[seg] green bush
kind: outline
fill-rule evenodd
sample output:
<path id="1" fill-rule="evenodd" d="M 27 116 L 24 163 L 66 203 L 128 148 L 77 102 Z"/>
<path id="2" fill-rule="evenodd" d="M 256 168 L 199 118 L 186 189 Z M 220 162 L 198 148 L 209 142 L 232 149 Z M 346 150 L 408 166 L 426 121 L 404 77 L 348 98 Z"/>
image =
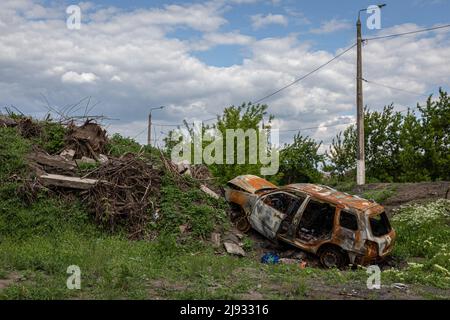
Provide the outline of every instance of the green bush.
<path id="1" fill-rule="evenodd" d="M 420 263 L 409 262 L 409 267 L 405 270 L 392 270 L 388 272 L 396 281 L 408 281 L 414 283 L 430 284 L 436 286 L 444 288 L 450 288 L 450 200 L 439 199 L 438 201 L 423 205 L 413 205 L 401 208 L 397 211 L 392 219 L 392 223 L 397 233 L 397 239 L 393 255 L 407 259 L 415 258 L 420 260 Z"/>
<path id="2" fill-rule="evenodd" d="M 41 123 L 42 127 L 42 133 L 37 142 L 44 150 L 51 154 L 59 153 L 64 149 L 65 143 L 64 139 L 67 132 L 67 130 L 62 124 L 49 121 L 45 121 Z"/>
<path id="3" fill-rule="evenodd" d="M 106 147 L 108 154 L 118 157 L 130 152 L 133 153 L 138 153 L 142 149 L 141 145 L 131 138 L 121 136 L 120 134 L 116 133 L 110 138 Z"/>
<path id="4" fill-rule="evenodd" d="M 21 137 L 17 130 L 14 128 L 0 128 L 0 142 L 1 140 L 0 149 L 0 180 L 3 180 L 14 174 L 20 175 L 26 170 L 25 155 L 30 150 L 31 145 L 28 141 Z"/>

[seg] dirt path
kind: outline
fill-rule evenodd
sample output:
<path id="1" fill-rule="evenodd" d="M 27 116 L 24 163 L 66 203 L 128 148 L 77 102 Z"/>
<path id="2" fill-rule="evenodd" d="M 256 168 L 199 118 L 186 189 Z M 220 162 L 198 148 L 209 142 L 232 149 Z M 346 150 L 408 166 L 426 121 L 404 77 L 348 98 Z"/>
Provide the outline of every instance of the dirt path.
<path id="1" fill-rule="evenodd" d="M 355 187 L 352 191 L 357 194 L 360 195 L 368 191 L 392 190 L 393 194 L 381 203 L 387 210 L 389 212 L 396 207 L 411 203 L 422 203 L 427 202 L 441 198 L 450 198 L 450 182 L 423 182 L 421 183 L 378 183 Z"/>

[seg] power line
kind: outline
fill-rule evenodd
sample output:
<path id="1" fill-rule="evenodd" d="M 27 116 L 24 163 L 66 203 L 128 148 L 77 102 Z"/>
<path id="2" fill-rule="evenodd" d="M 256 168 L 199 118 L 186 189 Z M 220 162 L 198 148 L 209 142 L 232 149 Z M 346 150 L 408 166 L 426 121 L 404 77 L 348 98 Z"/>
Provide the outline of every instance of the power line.
<path id="1" fill-rule="evenodd" d="M 344 125 L 348 125 L 356 123 L 357 122 L 353 121 L 348 123 L 344 123 L 329 125 L 325 125 L 313 127 L 304 128 L 292 129 L 283 130 L 279 130 L 279 132 L 293 132 L 310 130 L 322 128 L 326 128 L 339 126 Z"/>
<path id="2" fill-rule="evenodd" d="M 184 124 L 185 123 L 174 124 L 170 124 L 156 123 L 152 123 L 152 125 L 156 125 L 162 127 L 174 127 L 183 126 Z M 215 115 L 217 116 L 213 118 L 203 119 L 205 120 L 200 120 L 200 122 L 206 122 L 214 120 L 216 120 L 219 115 Z M 188 124 L 194 124 L 194 122 L 192 122 Z"/>
<path id="3" fill-rule="evenodd" d="M 356 46 L 356 44 L 353 44 L 353 45 L 334 57 L 325 63 L 316 68 L 303 76 L 297 79 L 285 86 L 261 98 L 254 102 L 254 104 L 257 104 L 273 96 L 286 89 L 303 80 L 318 71 L 326 66 L 335 60 L 339 58 L 348 52 Z"/>
<path id="4" fill-rule="evenodd" d="M 364 39 L 364 41 L 368 41 L 384 39 L 397 37 L 415 34 L 425 32 L 427 32 L 440 29 L 449 28 L 450 26 L 450 24 L 446 24 L 448 25 L 445 25 L 434 27 L 423 29 L 407 32 L 394 34 L 369 38 Z"/>
<path id="5" fill-rule="evenodd" d="M 356 43 L 346 49 L 342 52 L 318 67 L 301 77 L 273 92 L 255 101 L 254 104 L 257 104 L 285 90 L 315 73 L 322 69 L 348 52 L 356 46 Z M 450 24 L 439 26 L 429 28 L 383 36 L 373 37 L 369 38 L 365 38 L 364 41 L 368 41 L 386 39 L 432 31 L 446 28 L 450 28 Z M 407 93 L 419 96 L 429 96 L 424 94 L 420 94 L 406 90 L 389 86 L 364 79 L 361 79 L 366 82 L 393 90 L 401 91 Z M 307 128 L 287 130 L 281 130 L 278 132 L 290 132 L 316 129 L 326 127 L 332 127 L 336 126 L 345 125 L 345 124 L 336 124 L 334 125 L 313 127 Z M 155 123 L 153 124 L 162 127 L 176 127 L 184 125 L 182 124 L 163 124 Z M 217 117 L 208 119 L 202 120 L 200 121 L 204 122 L 211 121 L 217 119 Z M 407 110 L 403 110 L 402 112 Z M 353 123 L 346 123 L 351 124 Z"/>
<path id="6" fill-rule="evenodd" d="M 382 87 L 387 88 L 393 90 L 399 91 L 414 95 L 419 96 L 427 97 L 430 95 L 418 93 L 402 89 L 386 85 L 382 84 L 372 81 L 368 80 L 363 78 L 362 80 L 367 83 Z"/>

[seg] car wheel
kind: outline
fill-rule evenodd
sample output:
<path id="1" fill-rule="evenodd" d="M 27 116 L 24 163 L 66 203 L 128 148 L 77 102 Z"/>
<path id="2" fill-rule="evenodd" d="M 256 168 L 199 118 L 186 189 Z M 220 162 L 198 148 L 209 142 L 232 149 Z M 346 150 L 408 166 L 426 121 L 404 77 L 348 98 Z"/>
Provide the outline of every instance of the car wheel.
<path id="1" fill-rule="evenodd" d="M 235 225 L 236 223 L 236 228 L 241 232 L 245 233 L 249 231 L 251 227 L 251 226 L 246 216 L 242 216 L 237 219 Z"/>
<path id="2" fill-rule="evenodd" d="M 326 268 L 342 268 L 346 266 L 347 264 L 347 258 L 346 254 L 339 249 L 334 247 L 325 247 L 325 248 L 321 250 L 319 256 L 321 264 Z"/>

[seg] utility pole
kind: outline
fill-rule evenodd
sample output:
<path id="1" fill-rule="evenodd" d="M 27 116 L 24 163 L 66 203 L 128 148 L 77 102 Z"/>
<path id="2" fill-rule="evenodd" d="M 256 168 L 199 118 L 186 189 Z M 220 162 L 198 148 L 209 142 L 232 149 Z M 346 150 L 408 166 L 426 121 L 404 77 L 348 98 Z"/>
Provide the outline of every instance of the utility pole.
<path id="1" fill-rule="evenodd" d="M 364 121 L 363 91 L 362 61 L 362 30 L 361 17 L 360 19 L 361 12 L 366 12 L 371 7 L 359 10 L 358 15 L 358 19 L 356 24 L 357 30 L 357 67 L 356 84 L 357 90 L 356 94 L 357 112 L 357 181 L 357 185 L 365 185 L 365 144 Z M 387 5 L 385 4 L 380 4 L 376 6 L 381 9 Z"/>
<path id="2" fill-rule="evenodd" d="M 149 113 L 148 120 L 148 130 L 147 145 L 150 146 L 151 146 L 151 135 L 152 117 L 152 111 L 154 110 L 163 109 L 164 107 L 165 106 L 161 106 L 159 107 L 151 108 Z"/>
<path id="3" fill-rule="evenodd" d="M 356 98 L 357 106 L 357 144 L 358 148 L 357 153 L 357 185 L 365 185 L 365 149 L 364 126 L 364 118 L 363 95 L 362 70 L 362 36 L 360 14 L 361 10 L 358 15 L 357 25 L 357 76 L 356 74 L 357 88 Z"/>
<path id="4" fill-rule="evenodd" d="M 152 117 L 151 112 L 150 110 L 148 117 L 148 132 L 147 145 L 150 146 L 151 144 L 151 123 Z"/>

